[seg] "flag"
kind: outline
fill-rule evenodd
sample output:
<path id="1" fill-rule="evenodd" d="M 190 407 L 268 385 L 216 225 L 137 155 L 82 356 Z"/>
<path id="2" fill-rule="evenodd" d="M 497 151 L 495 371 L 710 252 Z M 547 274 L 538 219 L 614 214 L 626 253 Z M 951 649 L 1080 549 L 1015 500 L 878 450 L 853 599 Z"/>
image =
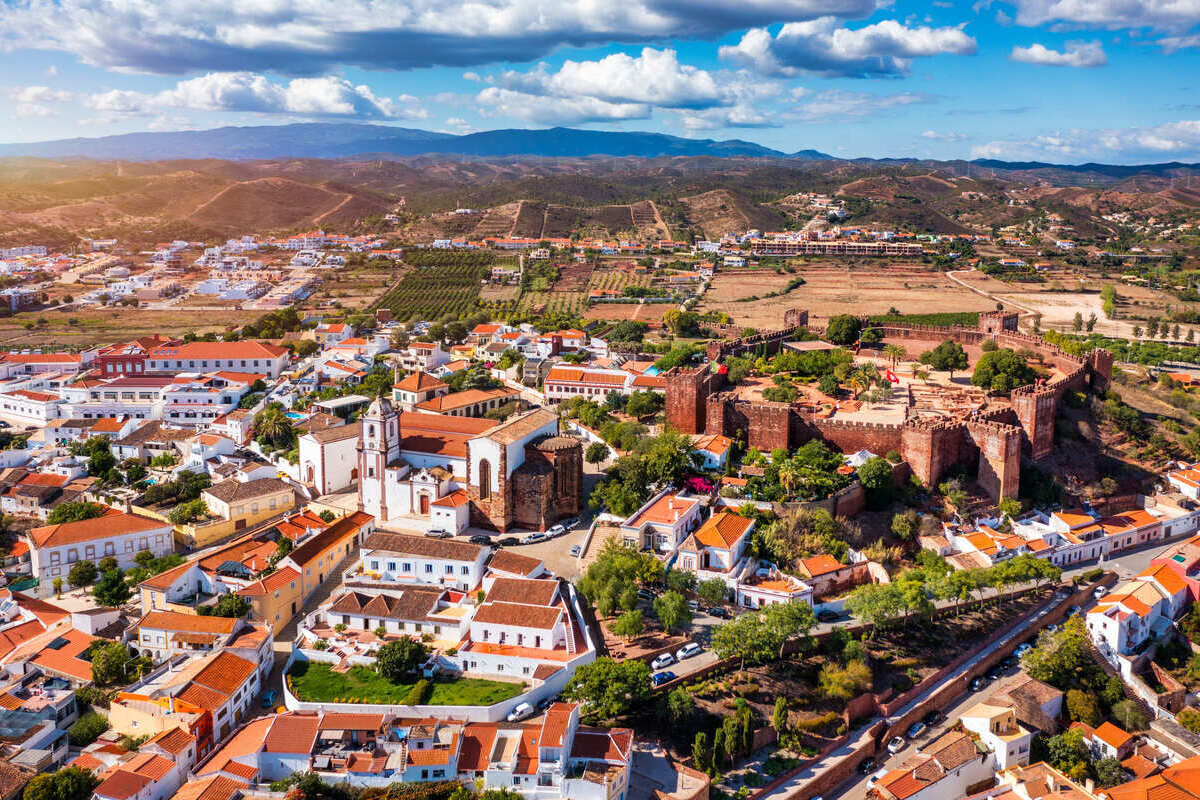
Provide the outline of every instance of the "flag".
<path id="1" fill-rule="evenodd" d="M 892 383 L 899 383 L 899 379 L 897 375 L 889 368 L 885 371 L 885 376 L 888 381 Z"/>

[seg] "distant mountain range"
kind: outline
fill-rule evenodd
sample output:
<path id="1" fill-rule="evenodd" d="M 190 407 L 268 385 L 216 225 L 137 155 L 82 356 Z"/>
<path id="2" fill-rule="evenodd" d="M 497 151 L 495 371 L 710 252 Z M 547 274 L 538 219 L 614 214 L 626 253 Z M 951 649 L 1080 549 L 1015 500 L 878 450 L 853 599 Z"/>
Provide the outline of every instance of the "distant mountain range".
<path id="1" fill-rule="evenodd" d="M 343 158 L 362 155 L 404 157 L 435 154 L 487 157 L 520 156 L 571 157 L 603 156 L 651 158 L 677 156 L 748 157 L 807 160 L 825 160 L 833 157 L 811 149 L 789 154 L 742 140 L 693 139 L 648 132 L 598 131 L 564 128 L 538 130 L 508 129 L 457 135 L 380 125 L 333 123 L 303 123 L 277 126 L 227 127 L 198 131 L 150 132 L 27 143 L 0 144 L 0 156 L 59 158 L 77 157 L 143 161 L 178 159 L 215 158 L 238 160 L 292 158 Z"/>

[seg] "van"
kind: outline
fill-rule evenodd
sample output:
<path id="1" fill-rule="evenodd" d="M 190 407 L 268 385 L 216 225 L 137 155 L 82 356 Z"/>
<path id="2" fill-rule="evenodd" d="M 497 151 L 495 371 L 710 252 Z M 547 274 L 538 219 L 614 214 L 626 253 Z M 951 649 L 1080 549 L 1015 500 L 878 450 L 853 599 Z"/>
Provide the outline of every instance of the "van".
<path id="1" fill-rule="evenodd" d="M 681 647 L 676 653 L 675 656 L 678 661 L 682 661 L 700 654 L 702 650 L 701 646 L 694 642 L 689 642 Z"/>
<path id="2" fill-rule="evenodd" d="M 532 705 L 527 702 L 522 702 L 513 708 L 506 717 L 507 722 L 519 722 L 533 715 L 535 711 Z"/>

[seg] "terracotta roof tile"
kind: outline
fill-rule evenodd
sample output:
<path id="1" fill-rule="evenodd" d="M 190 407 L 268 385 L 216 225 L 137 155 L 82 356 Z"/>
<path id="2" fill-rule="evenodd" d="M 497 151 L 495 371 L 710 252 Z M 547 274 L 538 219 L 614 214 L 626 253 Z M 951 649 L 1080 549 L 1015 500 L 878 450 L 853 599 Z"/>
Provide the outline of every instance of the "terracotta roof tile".
<path id="1" fill-rule="evenodd" d="M 277 753 L 297 753 L 310 754 L 316 741 L 319 719 L 317 715 L 281 714 L 275 718 L 270 730 L 263 742 L 263 751 Z"/>

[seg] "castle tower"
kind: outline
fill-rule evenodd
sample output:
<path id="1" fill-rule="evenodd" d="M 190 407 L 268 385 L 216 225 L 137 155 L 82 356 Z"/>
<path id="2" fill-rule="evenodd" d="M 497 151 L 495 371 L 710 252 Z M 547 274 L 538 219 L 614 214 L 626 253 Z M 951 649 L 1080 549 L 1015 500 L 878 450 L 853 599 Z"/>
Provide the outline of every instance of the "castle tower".
<path id="1" fill-rule="evenodd" d="M 1010 392 L 1010 400 L 1015 411 L 1028 444 L 1028 451 L 1031 458 L 1036 461 L 1048 456 L 1054 448 L 1054 425 L 1059 403 L 1059 395 L 1055 390 L 1043 385 L 1022 386 Z"/>
<path id="2" fill-rule="evenodd" d="M 360 418 L 361 431 L 358 449 L 358 508 L 382 520 L 387 520 L 386 466 L 400 457 L 400 424 L 398 415 L 389 399 L 378 396 Z"/>

